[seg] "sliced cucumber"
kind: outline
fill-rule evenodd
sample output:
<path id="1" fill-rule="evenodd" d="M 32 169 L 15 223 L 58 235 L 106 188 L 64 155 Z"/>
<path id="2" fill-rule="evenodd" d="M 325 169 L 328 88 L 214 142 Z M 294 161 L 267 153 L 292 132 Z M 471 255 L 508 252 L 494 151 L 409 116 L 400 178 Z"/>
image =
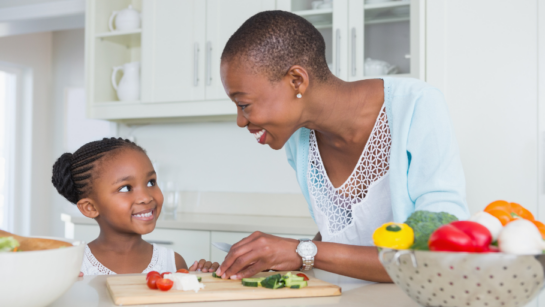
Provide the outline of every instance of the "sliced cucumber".
<path id="1" fill-rule="evenodd" d="M 197 279 L 198 277 L 198 282 L 201 282 L 202 281 L 202 277 L 198 276 Z"/>
<path id="2" fill-rule="evenodd" d="M 261 283 L 261 285 L 266 288 L 275 289 L 279 288 L 280 284 L 281 281 L 283 287 L 284 283 L 280 274 L 277 274 L 266 277 Z"/>
<path id="3" fill-rule="evenodd" d="M 218 276 L 214 271 L 212 274 L 212 277 L 217 278 L 221 278 L 221 276 Z"/>
<path id="4" fill-rule="evenodd" d="M 243 286 L 252 287 L 257 287 L 261 286 L 261 282 L 266 278 L 262 277 L 264 278 L 243 278 L 242 280 L 242 284 Z"/>
<path id="5" fill-rule="evenodd" d="M 288 286 L 292 289 L 299 289 L 305 287 L 307 287 L 307 281 L 294 281 Z"/>

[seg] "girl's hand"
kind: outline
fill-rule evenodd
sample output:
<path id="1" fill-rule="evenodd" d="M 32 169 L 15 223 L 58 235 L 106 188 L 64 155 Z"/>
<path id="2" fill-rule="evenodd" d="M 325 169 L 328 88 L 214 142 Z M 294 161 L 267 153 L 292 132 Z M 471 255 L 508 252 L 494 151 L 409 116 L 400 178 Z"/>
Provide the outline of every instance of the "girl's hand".
<path id="1" fill-rule="evenodd" d="M 204 259 L 199 260 L 201 261 L 195 261 L 193 265 L 189 268 L 189 271 L 197 271 L 208 272 L 212 272 L 216 271 L 220 264 L 216 262 L 212 263 L 211 261 L 207 261 Z"/>
<path id="2" fill-rule="evenodd" d="M 221 266 L 215 273 L 223 278 L 240 279 L 252 276 L 262 271 L 271 269 L 279 271 L 298 270 L 302 265 L 302 259 L 296 252 L 299 240 L 283 238 L 259 232 L 254 232 L 248 237 L 233 245 Z"/>

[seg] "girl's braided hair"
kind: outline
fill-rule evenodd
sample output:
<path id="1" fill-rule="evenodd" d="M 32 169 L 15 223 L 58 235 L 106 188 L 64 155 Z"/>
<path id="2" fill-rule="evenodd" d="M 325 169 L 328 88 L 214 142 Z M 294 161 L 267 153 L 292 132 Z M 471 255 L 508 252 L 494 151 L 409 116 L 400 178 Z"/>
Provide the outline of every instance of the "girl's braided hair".
<path id="1" fill-rule="evenodd" d="M 65 153 L 54 163 L 53 168 L 52 182 L 58 193 L 62 195 L 69 201 L 75 204 L 81 199 L 88 196 L 92 187 L 91 183 L 92 171 L 95 165 L 95 162 L 102 158 L 108 153 L 123 147 L 134 149 L 145 153 L 144 149 L 127 139 L 117 138 L 113 137 L 87 143 L 73 153 Z"/>

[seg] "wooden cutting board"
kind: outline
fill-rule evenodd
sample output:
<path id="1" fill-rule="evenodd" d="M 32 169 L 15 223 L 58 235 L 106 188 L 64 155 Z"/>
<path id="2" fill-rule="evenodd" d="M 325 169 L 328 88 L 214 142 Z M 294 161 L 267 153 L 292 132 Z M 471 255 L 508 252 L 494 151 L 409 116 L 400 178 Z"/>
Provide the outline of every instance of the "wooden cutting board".
<path id="1" fill-rule="evenodd" d="M 308 286 L 300 289 L 291 289 L 287 288 L 277 289 L 269 289 L 261 287 L 246 287 L 242 285 L 240 280 L 224 280 L 212 277 L 210 273 L 195 274 L 202 277 L 202 283 L 206 286 L 197 293 L 193 291 L 184 291 L 172 289 L 168 291 L 153 290 L 148 288 L 145 275 L 133 276 L 117 276 L 107 278 L 107 286 L 110 294 L 113 300 L 116 305 L 131 305 L 144 304 L 169 303 L 244 300 L 312 297 L 335 296 L 341 295 L 341 288 L 337 286 L 309 276 Z M 283 275 L 287 272 L 264 272 L 256 275 L 255 277 L 263 277 L 279 273 Z"/>

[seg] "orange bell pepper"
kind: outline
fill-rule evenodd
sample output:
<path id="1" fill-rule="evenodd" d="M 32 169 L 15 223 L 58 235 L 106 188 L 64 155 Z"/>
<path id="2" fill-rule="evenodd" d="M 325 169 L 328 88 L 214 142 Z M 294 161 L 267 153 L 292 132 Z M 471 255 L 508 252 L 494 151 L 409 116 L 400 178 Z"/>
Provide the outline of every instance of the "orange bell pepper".
<path id="1" fill-rule="evenodd" d="M 486 212 L 494 216 L 499 219 L 503 226 L 516 219 L 521 218 L 532 221 L 534 221 L 534 217 L 532 213 L 519 204 L 515 203 L 510 203 L 506 201 L 502 200 L 498 200 L 489 204 L 484 210 Z"/>
<path id="2" fill-rule="evenodd" d="M 545 240 L 545 224 L 543 224 L 543 223 L 539 221 L 533 220 L 534 221 L 530 221 L 534 223 L 540 232 L 543 239 Z"/>

